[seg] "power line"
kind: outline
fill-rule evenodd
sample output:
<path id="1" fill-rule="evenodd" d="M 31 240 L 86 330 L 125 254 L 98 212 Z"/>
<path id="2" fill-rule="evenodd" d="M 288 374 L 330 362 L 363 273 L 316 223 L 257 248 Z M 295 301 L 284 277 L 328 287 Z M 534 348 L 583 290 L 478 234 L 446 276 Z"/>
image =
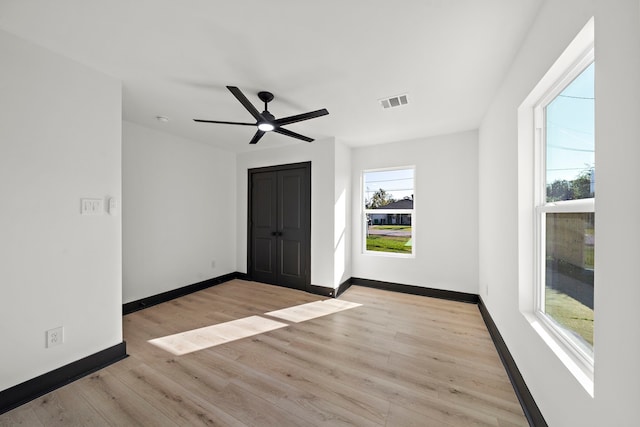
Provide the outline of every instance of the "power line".
<path id="1" fill-rule="evenodd" d="M 592 149 L 584 149 L 569 147 L 562 146 L 551 144 L 547 144 L 547 148 L 548 147 L 565 150 L 569 151 L 582 152 L 588 152 L 592 153 L 596 150 Z"/>
<path id="2" fill-rule="evenodd" d="M 372 181 L 366 180 L 366 184 L 383 182 L 400 181 L 404 181 L 413 180 L 413 177 L 409 177 L 411 178 L 399 178 L 395 179 L 379 180 Z"/>
<path id="3" fill-rule="evenodd" d="M 548 171 L 561 171 L 578 170 L 582 170 L 589 171 L 594 168 L 591 168 L 580 167 L 578 168 L 561 168 L 545 169 Z"/>
<path id="4" fill-rule="evenodd" d="M 389 189 L 384 189 L 386 193 L 387 192 L 392 192 L 397 191 L 395 192 L 404 191 L 413 191 L 413 188 L 397 188 L 391 189 L 387 188 Z M 378 189 L 374 190 L 367 188 L 367 193 L 374 193 L 378 191 Z"/>
<path id="5" fill-rule="evenodd" d="M 563 95 L 561 94 L 557 96 L 560 97 L 562 97 L 574 99 L 591 100 L 595 100 L 595 97 L 583 97 L 579 96 Z"/>

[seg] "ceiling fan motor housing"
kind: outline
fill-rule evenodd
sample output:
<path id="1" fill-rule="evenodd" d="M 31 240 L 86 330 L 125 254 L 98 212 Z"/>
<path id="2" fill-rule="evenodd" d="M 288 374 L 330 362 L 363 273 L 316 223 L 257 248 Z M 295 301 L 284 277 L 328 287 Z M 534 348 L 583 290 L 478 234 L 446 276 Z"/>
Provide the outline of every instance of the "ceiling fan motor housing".
<path id="1" fill-rule="evenodd" d="M 259 99 L 265 103 L 268 103 L 274 99 L 274 95 L 270 92 L 266 91 L 262 91 L 258 93 L 258 95 Z"/>

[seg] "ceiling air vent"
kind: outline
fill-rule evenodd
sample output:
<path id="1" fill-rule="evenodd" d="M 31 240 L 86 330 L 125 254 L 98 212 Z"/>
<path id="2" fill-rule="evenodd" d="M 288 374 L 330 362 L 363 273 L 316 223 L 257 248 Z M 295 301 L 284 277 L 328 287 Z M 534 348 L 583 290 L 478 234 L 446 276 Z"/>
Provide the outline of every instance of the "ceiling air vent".
<path id="1" fill-rule="evenodd" d="M 389 98 L 381 99 L 379 101 L 384 109 L 393 108 L 393 107 L 397 107 L 408 104 L 408 95 L 406 94 L 402 94 L 404 95 L 400 95 L 394 96 Z"/>

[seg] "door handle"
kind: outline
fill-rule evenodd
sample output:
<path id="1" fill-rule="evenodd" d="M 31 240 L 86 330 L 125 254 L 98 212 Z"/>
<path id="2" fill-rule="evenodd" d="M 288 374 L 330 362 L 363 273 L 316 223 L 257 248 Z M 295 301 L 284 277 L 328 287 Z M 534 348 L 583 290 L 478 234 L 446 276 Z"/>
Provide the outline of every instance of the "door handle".
<path id="1" fill-rule="evenodd" d="M 275 236 L 282 236 L 283 234 L 282 232 L 274 231 L 270 233 L 272 234 L 270 235 Z"/>

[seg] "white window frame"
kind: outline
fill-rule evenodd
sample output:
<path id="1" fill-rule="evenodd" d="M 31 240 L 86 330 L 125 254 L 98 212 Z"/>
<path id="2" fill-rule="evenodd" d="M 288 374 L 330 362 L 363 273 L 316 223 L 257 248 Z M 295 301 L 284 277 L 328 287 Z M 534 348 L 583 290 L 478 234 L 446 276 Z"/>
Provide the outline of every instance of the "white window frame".
<path id="1" fill-rule="evenodd" d="M 543 129 L 539 124 L 544 117 L 540 108 L 550 102 L 594 60 L 595 25 L 592 17 L 526 97 L 518 109 L 518 218 L 519 310 L 534 331 L 589 394 L 594 397 L 594 361 L 597 356 L 592 353 L 582 351 L 563 329 L 541 311 L 544 303 L 540 289 L 540 285 L 544 286 L 544 275 L 546 270 L 542 268 L 541 259 L 546 245 L 545 224 L 541 220 L 548 212 L 595 212 L 595 200 L 588 199 L 546 203 L 546 158 Z M 597 347 L 592 349 L 597 354 Z M 598 263 L 596 254 L 596 268 Z"/>
<path id="2" fill-rule="evenodd" d="M 545 312 L 546 236 L 546 214 L 551 213 L 595 213 L 595 198 L 550 202 L 546 201 L 547 184 L 546 179 L 546 118 L 545 114 L 546 108 L 557 96 L 595 60 L 593 45 L 589 50 L 580 57 L 540 100 L 534 108 L 535 148 L 534 191 L 535 244 L 534 311 L 539 320 L 548 328 L 581 363 L 592 374 L 594 364 L 593 351 L 578 343 Z"/>
<path id="3" fill-rule="evenodd" d="M 416 204 L 415 200 L 416 188 L 416 168 L 414 164 L 409 166 L 401 166 L 384 168 L 370 169 L 363 170 L 361 174 L 361 213 L 362 235 L 361 244 L 362 242 L 362 253 L 366 255 L 399 258 L 415 258 L 416 248 Z M 365 173 L 390 171 L 399 170 L 407 170 L 409 169 L 413 170 L 413 209 L 365 209 L 366 191 Z M 373 251 L 367 250 L 367 214 L 411 214 L 411 233 L 412 249 L 410 254 L 379 251 Z"/>

